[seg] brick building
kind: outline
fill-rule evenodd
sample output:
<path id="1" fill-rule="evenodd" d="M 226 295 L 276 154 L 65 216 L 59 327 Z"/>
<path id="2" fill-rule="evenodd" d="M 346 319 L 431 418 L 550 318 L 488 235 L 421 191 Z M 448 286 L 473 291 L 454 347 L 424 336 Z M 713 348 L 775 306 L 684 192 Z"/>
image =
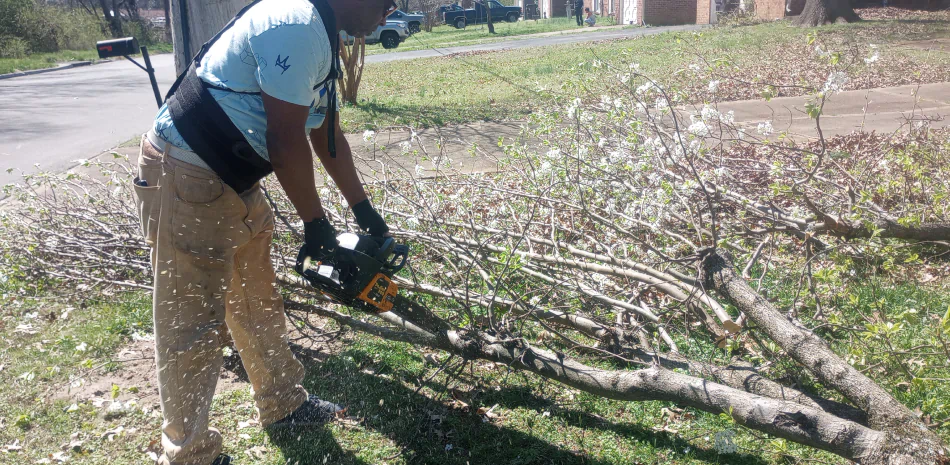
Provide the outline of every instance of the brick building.
<path id="1" fill-rule="evenodd" d="M 759 18 L 765 20 L 775 20 L 784 18 L 790 16 L 796 16 L 800 14 L 804 8 L 805 0 L 754 0 L 755 15 Z"/>
<path id="2" fill-rule="evenodd" d="M 583 0 L 585 7 L 590 8 L 599 17 L 614 17 L 616 24 L 651 25 L 704 24 L 715 23 L 715 0 Z M 573 14 L 571 7 L 573 0 L 537 0 L 542 18 L 565 17 Z M 519 0 L 519 5 L 523 6 L 526 0 Z M 783 2 L 786 0 L 770 0 Z"/>

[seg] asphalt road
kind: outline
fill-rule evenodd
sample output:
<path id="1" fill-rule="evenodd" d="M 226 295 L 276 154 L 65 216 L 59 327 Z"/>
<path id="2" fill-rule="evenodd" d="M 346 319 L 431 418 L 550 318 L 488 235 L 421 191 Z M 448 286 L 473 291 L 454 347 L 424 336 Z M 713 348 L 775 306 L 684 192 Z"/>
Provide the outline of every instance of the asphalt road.
<path id="1" fill-rule="evenodd" d="M 108 63 L 36 75 L 0 80 L 0 185 L 20 180 L 22 172 L 49 171 L 62 171 L 76 164 L 75 160 L 91 158 L 124 142 L 147 130 L 157 110 L 156 103 L 146 74 L 131 63 L 123 60 Z M 519 39 L 478 45 L 381 54 L 367 57 L 367 63 L 434 57 L 474 51 L 511 49 L 634 37 L 672 31 L 695 30 L 701 26 L 678 26 L 674 27 L 622 29 L 598 32 L 578 33 Z M 173 55 L 165 54 L 152 57 L 161 92 L 165 92 L 175 79 Z M 7 174 L 8 168 L 15 170 Z"/>
<path id="2" fill-rule="evenodd" d="M 35 172 L 37 164 L 40 170 L 60 171 L 76 164 L 75 160 L 93 157 L 120 144 L 145 131 L 158 109 L 146 73 L 127 61 L 123 60 L 103 64 L 10 79 L 0 80 L 0 185 L 20 180 L 22 172 Z M 152 57 L 160 90 L 166 91 L 175 79 L 174 61 L 171 53 Z M 7 168 L 14 168 L 14 173 L 7 173 Z"/>

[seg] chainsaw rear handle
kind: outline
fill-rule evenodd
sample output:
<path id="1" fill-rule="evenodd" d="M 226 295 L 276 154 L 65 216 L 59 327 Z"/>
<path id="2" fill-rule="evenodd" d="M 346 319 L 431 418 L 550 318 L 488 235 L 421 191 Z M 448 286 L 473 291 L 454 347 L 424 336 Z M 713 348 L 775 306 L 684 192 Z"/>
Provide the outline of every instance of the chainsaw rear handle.
<path id="1" fill-rule="evenodd" d="M 394 246 L 392 253 L 385 265 L 393 274 L 397 273 L 404 268 L 407 262 L 410 249 L 406 244 L 400 244 Z"/>
<path id="2" fill-rule="evenodd" d="M 376 253 L 375 258 L 378 262 L 386 263 L 389 256 L 393 251 L 395 246 L 395 242 L 392 237 L 388 237 L 380 238 L 374 237 L 378 244 L 381 238 L 382 242 L 379 246 Z"/>

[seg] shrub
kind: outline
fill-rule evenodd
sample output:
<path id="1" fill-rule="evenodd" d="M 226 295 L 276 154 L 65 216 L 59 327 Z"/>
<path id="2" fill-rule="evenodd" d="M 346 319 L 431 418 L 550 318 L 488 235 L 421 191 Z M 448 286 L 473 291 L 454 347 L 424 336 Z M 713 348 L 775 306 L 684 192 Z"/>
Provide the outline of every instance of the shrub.
<path id="1" fill-rule="evenodd" d="M 0 58 L 23 58 L 29 54 L 30 52 L 29 44 L 24 40 L 18 37 L 10 36 L 0 36 Z"/>
<path id="2" fill-rule="evenodd" d="M 77 10 L 71 10 L 60 7 L 47 5 L 39 5 L 33 0 L 0 0 L 0 52 L 0 56 L 18 58 L 33 53 L 54 52 L 73 49 L 92 49 L 96 41 L 106 37 L 102 19 Z"/>

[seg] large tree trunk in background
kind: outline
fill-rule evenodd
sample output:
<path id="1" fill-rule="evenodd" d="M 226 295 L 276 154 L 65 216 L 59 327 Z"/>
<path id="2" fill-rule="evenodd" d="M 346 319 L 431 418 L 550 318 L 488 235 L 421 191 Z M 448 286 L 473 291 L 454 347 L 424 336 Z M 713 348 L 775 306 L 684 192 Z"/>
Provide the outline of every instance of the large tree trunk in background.
<path id="1" fill-rule="evenodd" d="M 811 27 L 839 22 L 855 22 L 860 20 L 860 18 L 851 6 L 848 0 L 807 0 L 804 9 L 799 17 L 795 20 L 794 24 L 803 27 Z"/>
<path id="2" fill-rule="evenodd" d="M 114 37 L 121 37 L 123 32 L 122 29 L 121 19 L 119 15 L 118 11 L 114 11 L 112 3 L 106 0 L 99 0 L 99 4 L 104 18 L 109 26 L 111 35 Z"/>
<path id="3" fill-rule="evenodd" d="M 222 27 L 228 23 L 239 10 L 250 2 L 245 0 L 218 0 L 214 1 L 200 0 L 170 0 L 171 17 L 169 23 L 171 30 L 175 56 L 176 72 L 179 74 L 185 70 L 191 60 L 203 44 L 218 32 Z"/>

